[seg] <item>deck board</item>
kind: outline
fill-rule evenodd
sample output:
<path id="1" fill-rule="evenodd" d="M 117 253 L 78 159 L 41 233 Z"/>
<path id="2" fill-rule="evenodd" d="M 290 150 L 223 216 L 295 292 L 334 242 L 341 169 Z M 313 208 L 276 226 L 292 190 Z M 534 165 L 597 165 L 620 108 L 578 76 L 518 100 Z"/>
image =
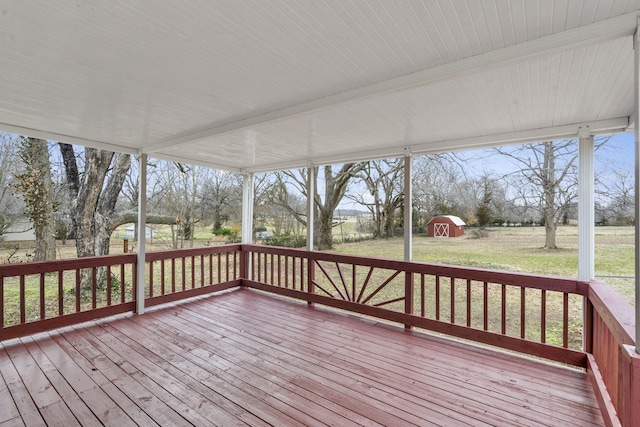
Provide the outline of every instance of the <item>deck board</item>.
<path id="1" fill-rule="evenodd" d="M 0 425 L 148 425 L 289 426 L 324 425 L 347 426 L 444 425 L 599 426 L 604 425 L 588 378 L 584 372 L 489 349 L 313 307 L 249 290 L 239 290 L 150 310 L 144 316 L 119 316 L 48 333 L 3 342 L 0 348 Z"/>

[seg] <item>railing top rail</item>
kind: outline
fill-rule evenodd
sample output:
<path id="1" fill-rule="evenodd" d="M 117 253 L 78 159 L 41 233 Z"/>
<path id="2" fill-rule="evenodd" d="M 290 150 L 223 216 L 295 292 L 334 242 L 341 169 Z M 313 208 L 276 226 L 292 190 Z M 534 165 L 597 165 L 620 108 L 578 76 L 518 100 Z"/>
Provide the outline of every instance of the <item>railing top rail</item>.
<path id="1" fill-rule="evenodd" d="M 241 245 L 247 249 L 254 252 L 307 258 L 315 260 L 343 263 L 372 267 L 385 268 L 421 274 L 436 275 L 483 282 L 504 284 L 544 290 L 563 292 L 585 296 L 589 294 L 589 283 L 573 279 L 533 274 L 501 271 L 484 269 L 472 267 L 466 267 L 418 262 L 408 262 L 382 258 L 348 255 L 317 251 L 309 252 L 303 249 L 284 248 L 261 245 Z"/>
<path id="2" fill-rule="evenodd" d="M 118 254 L 112 255 L 67 259 L 51 261 L 41 261 L 11 264 L 0 264 L 0 276 L 7 277 L 63 271 L 80 269 L 85 268 L 102 267 L 125 264 L 131 264 L 136 263 L 136 254 Z"/>

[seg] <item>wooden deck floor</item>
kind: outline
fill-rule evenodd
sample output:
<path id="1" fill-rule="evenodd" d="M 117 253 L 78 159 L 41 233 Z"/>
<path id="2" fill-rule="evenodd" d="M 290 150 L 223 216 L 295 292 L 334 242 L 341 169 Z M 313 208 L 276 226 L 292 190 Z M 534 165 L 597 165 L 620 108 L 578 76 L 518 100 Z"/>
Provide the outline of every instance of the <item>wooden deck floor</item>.
<path id="1" fill-rule="evenodd" d="M 140 316 L 119 317 L 51 333 L 4 342 L 0 351 L 0 425 L 160 425 L 240 425 L 263 426 L 330 425 L 341 426 L 374 425 L 396 426 L 419 425 L 590 426 L 603 424 L 588 378 L 581 372 L 475 347 L 325 311 L 248 290 L 240 290 L 159 309 Z"/>

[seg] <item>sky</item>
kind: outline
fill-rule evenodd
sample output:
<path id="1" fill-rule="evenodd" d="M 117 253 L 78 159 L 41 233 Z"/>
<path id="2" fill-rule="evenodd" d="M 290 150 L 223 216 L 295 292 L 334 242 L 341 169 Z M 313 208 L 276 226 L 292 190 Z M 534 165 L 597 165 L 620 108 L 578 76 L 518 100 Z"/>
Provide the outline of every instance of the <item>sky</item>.
<path id="1" fill-rule="evenodd" d="M 614 134 L 602 148 L 597 151 L 594 157 L 594 168 L 600 180 L 604 182 L 613 179 L 613 170 L 620 170 L 627 171 L 632 180 L 634 171 L 634 133 Z M 470 178 L 482 175 L 485 171 L 498 176 L 502 176 L 516 169 L 516 166 L 512 165 L 508 162 L 499 162 L 495 161 L 489 162 L 485 160 L 474 160 L 465 165 Z M 340 209 L 352 209 L 363 210 L 364 208 L 352 201 L 345 198 L 340 205 Z M 485 150 L 469 150 L 458 153 L 463 157 L 468 158 L 485 157 L 478 154 Z M 366 188 L 362 185 L 351 184 L 349 192 L 366 192 Z"/>

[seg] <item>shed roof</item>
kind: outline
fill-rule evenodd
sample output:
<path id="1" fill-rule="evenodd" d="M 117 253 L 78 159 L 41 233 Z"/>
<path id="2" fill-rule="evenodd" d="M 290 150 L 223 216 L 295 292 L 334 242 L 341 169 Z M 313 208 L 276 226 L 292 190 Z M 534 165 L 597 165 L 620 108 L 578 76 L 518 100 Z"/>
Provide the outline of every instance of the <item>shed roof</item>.
<path id="1" fill-rule="evenodd" d="M 458 216 L 448 215 L 440 215 L 442 216 L 437 216 L 432 218 L 429 222 L 428 224 L 429 224 L 440 219 L 445 218 L 449 220 L 456 226 L 462 226 L 466 225 L 464 221 L 460 218 Z"/>
<path id="2" fill-rule="evenodd" d="M 132 153 L 144 152 L 154 157 L 233 170 L 258 171 L 404 155 L 446 151 L 519 142 L 574 137 L 581 131 L 596 133 L 625 131 L 633 110 L 633 42 L 640 0 L 555 1 L 551 0 L 386 1 L 346 2 L 340 0 L 179 2 L 150 0 L 75 1 L 0 1 L 0 130 Z"/>

